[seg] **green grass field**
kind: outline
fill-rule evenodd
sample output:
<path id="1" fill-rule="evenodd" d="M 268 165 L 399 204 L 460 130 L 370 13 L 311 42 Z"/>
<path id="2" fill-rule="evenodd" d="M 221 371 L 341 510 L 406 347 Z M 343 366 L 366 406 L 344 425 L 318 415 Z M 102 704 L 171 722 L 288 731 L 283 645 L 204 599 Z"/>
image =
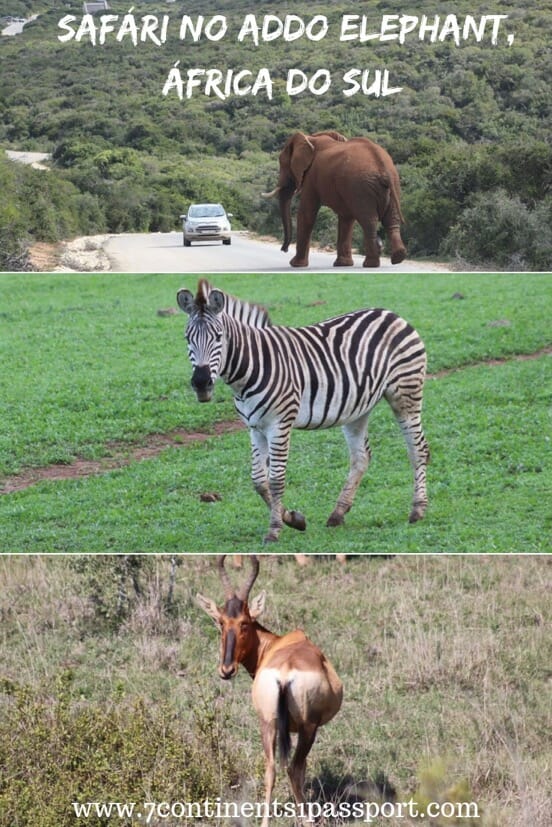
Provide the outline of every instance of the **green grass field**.
<path id="1" fill-rule="evenodd" d="M 404 556 L 350 558 L 345 565 L 318 558 L 303 570 L 292 559 L 263 557 L 252 597 L 267 589 L 266 611 L 260 621 L 279 635 L 300 626 L 331 660 L 344 684 L 344 702 L 336 718 L 320 730 L 306 769 L 309 797 L 319 802 L 353 799 L 382 802 L 393 788 L 397 801 L 477 802 L 479 818 L 431 819 L 432 827 L 547 827 L 550 822 L 550 559 L 542 555 Z M 225 683 L 218 678 L 219 633 L 192 600 L 197 591 L 222 603 L 222 591 L 213 556 L 183 556 L 176 570 L 172 602 L 167 609 L 172 565 L 168 558 L 151 555 L 130 561 L 114 556 L 4 556 L 0 558 L 0 767 L 0 827 L 83 827 L 108 823 L 112 827 L 136 827 L 145 820 L 76 818 L 70 802 L 195 802 L 218 796 L 225 802 L 262 801 L 264 766 L 259 728 L 251 705 L 249 677 L 242 667 L 234 680 Z M 388 817 L 371 822 L 376 827 L 403 827 L 429 823 Z M 291 800 L 286 775 L 279 769 L 275 795 L 281 803 Z M 192 825 L 193 819 L 164 818 L 151 821 L 157 827 Z M 201 821 L 208 827 L 259 824 L 254 820 Z M 237 586 L 244 577 L 227 564 L 231 580 Z M 344 827 L 344 821 L 330 819 L 322 827 Z M 275 827 L 294 824 L 287 819 L 272 822 Z M 131 570 L 141 590 L 137 596 L 132 584 Z"/>
<path id="2" fill-rule="evenodd" d="M 428 474 L 430 505 L 425 521 L 412 527 L 406 524 L 413 485 L 403 440 L 385 403 L 375 409 L 371 422 L 372 463 L 344 527 L 332 531 L 324 528 L 347 469 L 346 445 L 339 430 L 293 434 L 285 503 L 306 513 L 307 533 L 283 529 L 278 551 L 546 551 L 550 547 L 552 482 L 550 459 L 552 372 L 549 354 L 526 362 L 512 359 L 516 354 L 533 354 L 551 345 L 552 277 L 548 274 L 382 274 L 351 272 L 328 275 L 224 275 L 211 279 L 218 287 L 268 307 L 274 323 L 299 326 L 363 306 L 384 306 L 404 316 L 418 329 L 427 347 L 430 373 L 453 371 L 427 380 L 423 422 L 433 455 Z M 69 466 L 75 458 L 102 459 L 146 443 L 149 435 L 180 429 L 212 433 L 215 423 L 236 419 L 229 389 L 219 382 L 213 404 L 199 405 L 189 387 L 190 370 L 183 335 L 185 316 L 158 316 L 156 310 L 174 306 L 177 288 L 196 285 L 196 277 L 183 275 L 5 274 L 0 277 L 0 349 L 3 367 L 0 378 L 0 483 L 25 470 L 57 463 Z M 87 478 L 41 482 L 20 492 L 0 496 L 0 541 L 2 550 L 19 552 L 250 551 L 260 549 L 269 514 L 249 483 L 249 438 L 244 430 L 186 446 L 178 442 L 154 458 Z M 201 492 L 220 493 L 219 503 L 200 503 Z M 500 365 L 484 363 L 498 359 L 510 360 Z"/>

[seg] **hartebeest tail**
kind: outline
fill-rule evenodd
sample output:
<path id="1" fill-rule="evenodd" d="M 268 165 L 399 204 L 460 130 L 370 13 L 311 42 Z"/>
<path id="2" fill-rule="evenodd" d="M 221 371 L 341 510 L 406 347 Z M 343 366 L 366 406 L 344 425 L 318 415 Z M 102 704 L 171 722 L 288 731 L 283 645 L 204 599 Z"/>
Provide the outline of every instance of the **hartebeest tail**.
<path id="1" fill-rule="evenodd" d="M 242 588 L 234 592 L 224 565 L 225 555 L 218 558 L 218 568 L 225 595 L 225 605 L 219 609 L 213 601 L 198 594 L 197 599 L 199 606 L 214 619 L 221 631 L 221 646 L 219 672 L 220 678 L 229 679 L 236 675 L 239 665 L 243 664 L 253 679 L 252 700 L 260 722 L 262 739 L 266 762 L 265 777 L 265 811 L 261 827 L 268 827 L 271 797 L 275 781 L 275 755 L 277 742 L 282 763 L 286 766 L 297 806 L 305 803 L 303 790 L 307 757 L 314 742 L 318 728 L 332 719 L 341 707 L 343 686 L 332 665 L 321 651 L 299 629 L 280 637 L 261 626 L 257 619 L 264 609 L 266 593 L 262 592 L 249 603 L 249 594 L 258 574 L 259 562 L 255 556 L 251 556 L 251 574 Z M 290 733 L 297 733 L 297 743 L 290 762 L 291 746 Z"/>
<path id="2" fill-rule="evenodd" d="M 291 746 L 289 711 L 287 693 L 287 685 L 279 683 L 279 689 L 277 713 L 278 747 L 281 766 L 284 768 L 288 766 Z"/>

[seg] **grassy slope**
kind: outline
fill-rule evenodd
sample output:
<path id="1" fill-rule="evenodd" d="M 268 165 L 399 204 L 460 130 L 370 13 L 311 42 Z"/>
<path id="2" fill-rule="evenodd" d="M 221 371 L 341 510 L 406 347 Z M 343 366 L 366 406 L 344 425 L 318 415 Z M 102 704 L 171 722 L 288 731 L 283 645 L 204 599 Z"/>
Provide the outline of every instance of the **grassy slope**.
<path id="1" fill-rule="evenodd" d="M 281 548 L 288 551 L 455 550 L 546 550 L 546 493 L 552 489 L 546 436 L 549 423 L 549 356 L 536 361 L 495 367 L 475 367 L 428 382 L 425 398 L 425 425 L 434 458 L 429 472 L 431 509 L 425 523 L 411 528 L 405 522 L 411 495 L 410 471 L 401 438 L 386 405 L 375 410 L 371 429 L 374 460 L 344 531 L 329 532 L 323 528 L 347 465 L 341 432 L 295 433 L 289 467 L 287 502 L 305 512 L 310 526 L 306 535 L 284 531 Z M 174 275 L 129 277 L 57 275 L 2 278 L 3 355 L 10 370 L 2 374 L 0 454 L 5 475 L 27 466 L 109 454 L 109 440 L 131 442 L 178 427 L 210 430 L 214 422 L 235 417 L 228 389 L 219 384 L 215 404 L 200 406 L 188 389 L 189 366 L 182 337 L 184 317 L 157 317 L 156 309 L 171 305 L 183 277 Z M 248 550 L 259 546 L 267 516 L 249 483 L 249 448 L 246 433 L 237 433 L 184 449 L 165 451 L 158 459 L 94 478 L 39 486 L 0 499 L 2 547 L 13 551 Z M 361 274 L 305 277 L 298 293 L 296 277 L 221 276 L 216 283 L 236 294 L 265 302 L 275 322 L 305 323 L 364 305 L 387 305 L 407 317 L 421 332 L 428 350 L 430 371 L 467 365 L 475 361 L 534 351 L 549 343 L 549 277 L 543 276 L 413 275 L 382 276 Z M 197 499 L 202 491 L 218 491 L 223 502 L 207 506 Z M 459 291 L 465 299 L 450 298 Z"/>
<path id="2" fill-rule="evenodd" d="M 343 707 L 337 718 L 320 732 L 306 772 L 315 798 L 344 799 L 347 785 L 383 776 L 395 787 L 398 799 L 476 800 L 482 817 L 475 822 L 452 822 L 465 827 L 503 827 L 517 825 L 546 826 L 549 816 L 548 794 L 550 713 L 547 688 L 550 657 L 550 561 L 541 557 L 352 558 L 343 569 L 334 562 L 318 560 L 304 571 L 291 560 L 263 558 L 257 587 L 268 590 L 266 625 L 280 633 L 301 625 L 333 661 L 346 687 Z M 218 767 L 203 792 L 230 801 L 259 799 L 262 789 L 261 744 L 249 700 L 249 679 L 244 673 L 224 685 L 216 675 L 217 631 L 191 600 L 197 590 L 218 600 L 222 594 L 212 558 L 187 558 L 180 563 L 175 590 L 177 617 L 165 617 L 158 607 L 168 587 L 168 560 L 157 557 L 147 580 L 142 576 L 143 595 L 115 634 L 110 628 L 114 618 L 102 620 L 89 596 L 98 594 L 112 612 L 117 591 L 114 563 L 78 563 L 59 558 L 0 558 L 0 610 L 4 619 L 0 648 L 0 753 L 8 770 L 0 782 L 0 796 L 5 808 L 0 825 L 31 823 L 47 827 L 67 827 L 76 823 L 67 800 L 143 800 L 183 800 L 198 757 L 186 764 L 171 753 L 179 742 L 187 744 L 201 722 L 205 765 Z M 116 747 L 112 742 L 112 726 L 83 741 L 83 728 L 107 714 L 116 722 Z M 143 716 L 152 716 L 164 726 L 155 757 L 150 754 L 151 734 L 141 728 Z M 289 800 L 287 783 L 279 772 L 276 793 L 280 801 Z M 380 826 L 398 827 L 406 822 L 387 819 Z M 226 787 L 229 757 L 232 789 Z M 372 801 L 376 795 L 368 784 L 366 796 Z M 162 824 L 175 827 L 182 822 L 168 819 Z"/>

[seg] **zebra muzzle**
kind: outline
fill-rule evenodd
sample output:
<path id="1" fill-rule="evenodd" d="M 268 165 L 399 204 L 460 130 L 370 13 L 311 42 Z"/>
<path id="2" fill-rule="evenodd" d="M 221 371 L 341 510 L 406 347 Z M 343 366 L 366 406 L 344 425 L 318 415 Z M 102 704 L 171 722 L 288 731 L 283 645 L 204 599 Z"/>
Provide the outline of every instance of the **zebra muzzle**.
<path id="1" fill-rule="evenodd" d="M 210 370 L 208 366 L 199 366 L 194 369 L 191 381 L 191 385 L 197 396 L 198 401 L 203 402 L 207 402 L 211 400 L 214 386 L 211 376 Z"/>

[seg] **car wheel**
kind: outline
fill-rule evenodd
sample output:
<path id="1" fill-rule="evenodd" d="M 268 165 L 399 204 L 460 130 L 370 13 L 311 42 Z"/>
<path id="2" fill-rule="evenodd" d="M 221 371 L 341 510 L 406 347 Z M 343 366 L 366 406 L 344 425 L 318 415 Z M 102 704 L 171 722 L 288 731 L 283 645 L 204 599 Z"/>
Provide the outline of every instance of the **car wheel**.
<path id="1" fill-rule="evenodd" d="M 228 239 L 223 239 L 223 244 L 226 245 L 231 245 L 231 240 L 230 238 Z"/>
<path id="2" fill-rule="evenodd" d="M 185 238 L 184 237 L 183 242 L 184 247 L 190 247 L 191 245 L 191 241 Z"/>

